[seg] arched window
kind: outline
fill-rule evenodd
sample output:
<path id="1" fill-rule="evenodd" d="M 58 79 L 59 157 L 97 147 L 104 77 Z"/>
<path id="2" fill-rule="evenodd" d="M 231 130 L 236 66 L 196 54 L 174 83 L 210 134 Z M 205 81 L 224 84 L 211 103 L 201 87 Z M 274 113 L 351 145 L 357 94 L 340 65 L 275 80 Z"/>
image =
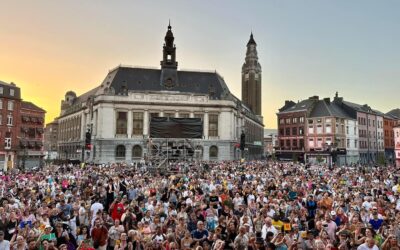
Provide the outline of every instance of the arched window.
<path id="1" fill-rule="evenodd" d="M 118 145 L 116 148 L 115 157 L 118 159 L 125 159 L 126 151 L 125 146 L 123 145 Z"/>
<path id="2" fill-rule="evenodd" d="M 218 158 L 218 147 L 216 146 L 211 146 L 209 150 L 209 154 L 210 158 Z"/>
<path id="3" fill-rule="evenodd" d="M 141 158 L 142 156 L 142 147 L 138 145 L 134 145 L 136 146 L 133 146 L 132 151 L 132 157 L 135 158 Z"/>

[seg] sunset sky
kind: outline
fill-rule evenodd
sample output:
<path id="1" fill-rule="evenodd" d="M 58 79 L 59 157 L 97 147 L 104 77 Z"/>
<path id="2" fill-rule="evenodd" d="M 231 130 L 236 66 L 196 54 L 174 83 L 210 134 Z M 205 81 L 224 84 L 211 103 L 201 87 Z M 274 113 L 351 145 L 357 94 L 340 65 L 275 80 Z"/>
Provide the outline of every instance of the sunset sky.
<path id="1" fill-rule="evenodd" d="M 145 1 L 119 0 L 110 1 L 102 0 L 1 0 L 0 5 L 0 80 L 15 83 L 21 88 L 23 98 L 47 110 L 46 123 L 51 121 L 60 113 L 60 103 L 67 91 L 72 89 L 79 95 L 99 85 L 109 70 L 121 64 L 128 65 L 158 67 L 162 56 L 163 39 L 170 19 L 177 49 L 177 60 L 181 69 L 217 70 L 224 78 L 231 90 L 236 96 L 241 97 L 241 67 L 244 61 L 246 46 L 251 30 L 258 45 L 259 59 L 262 67 L 263 111 L 266 128 L 276 128 L 276 111 L 289 99 L 296 101 L 315 95 L 322 97 L 332 97 L 336 91 L 347 100 L 363 104 L 367 103 L 374 108 L 386 113 L 391 109 L 400 107 L 400 1 L 338 0 L 333 1 L 323 0 L 308 1 L 304 0 L 264 0 L 260 1 L 220 0 L 216 1 L 158 0 Z"/>

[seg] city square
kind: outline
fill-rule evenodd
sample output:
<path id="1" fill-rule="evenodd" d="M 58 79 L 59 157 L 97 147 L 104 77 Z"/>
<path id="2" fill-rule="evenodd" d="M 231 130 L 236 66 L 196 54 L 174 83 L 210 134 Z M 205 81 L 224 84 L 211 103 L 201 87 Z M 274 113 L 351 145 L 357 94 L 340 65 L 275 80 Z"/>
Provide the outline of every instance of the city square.
<path id="1" fill-rule="evenodd" d="M 359 6 L 342 1 L 327 3 L 312 1 L 304 5 L 294 2 L 259 1 L 253 4 L 270 15 L 263 15 L 245 3 L 222 1 L 213 6 L 217 10 L 229 5 L 233 9 L 221 15 L 204 7 L 212 3 L 162 2 L 146 3 L 138 1 L 116 3 L 74 2 L 51 3 L 45 0 L 37 4 L 7 1 L 5 5 L 9 10 L 3 18 L 17 11 L 27 15 L 13 23 L 0 25 L 0 35 L 6 38 L 0 55 L 0 136 L 4 143 L 0 145 L 0 249 L 69 249 L 190 249 L 200 250 L 207 249 L 400 249 L 400 115 L 398 62 L 398 47 L 392 42 L 400 40 L 400 34 L 392 29 L 400 20 L 393 10 L 400 5 L 394 2 L 392 8 L 371 1 L 359 2 L 365 12 L 355 12 Z M 225 23 L 234 16 L 243 23 L 236 26 Z M 202 11 L 191 16 L 184 12 L 194 6 Z M 369 35 L 371 41 L 359 44 L 361 37 Z M 370 51 L 368 61 L 358 51 Z M 156 19 L 146 16 L 153 11 L 159 15 Z M 332 10 L 332 16 L 322 15 L 327 9 Z M 380 39 L 374 36 L 379 25 Z M 349 32 L 348 27 L 357 27 L 356 32 Z M 364 13 L 378 13 L 379 18 Z M 136 14 L 112 16 L 116 13 Z"/>

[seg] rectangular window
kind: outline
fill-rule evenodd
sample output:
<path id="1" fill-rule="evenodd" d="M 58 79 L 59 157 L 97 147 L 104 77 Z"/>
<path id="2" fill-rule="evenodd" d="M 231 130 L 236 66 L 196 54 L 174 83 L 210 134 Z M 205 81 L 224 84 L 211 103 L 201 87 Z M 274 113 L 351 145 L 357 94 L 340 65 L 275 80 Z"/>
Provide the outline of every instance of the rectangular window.
<path id="1" fill-rule="evenodd" d="M 309 124 L 313 124 L 313 120 L 311 119 L 309 119 L 308 122 Z"/>
<path id="2" fill-rule="evenodd" d="M 292 128 L 292 135 L 296 136 L 297 134 L 297 128 L 293 127 L 295 128 Z"/>
<path id="3" fill-rule="evenodd" d="M 0 94 L 3 94 L 3 87 L 0 87 Z"/>
<path id="4" fill-rule="evenodd" d="M 8 101 L 8 110 L 12 111 L 14 108 L 14 102 L 12 101 Z"/>
<path id="5" fill-rule="evenodd" d="M 347 139 L 347 148 L 351 147 L 350 146 L 350 139 Z"/>
<path id="6" fill-rule="evenodd" d="M 354 142 L 354 147 L 357 148 L 358 146 L 358 141 L 356 139 Z"/>
<path id="7" fill-rule="evenodd" d="M 11 149 L 11 138 L 5 138 L 5 149 Z"/>
<path id="8" fill-rule="evenodd" d="M 133 112 L 133 132 L 132 130 L 133 135 L 142 135 L 143 133 L 143 113 L 141 112 Z"/>
<path id="9" fill-rule="evenodd" d="M 300 141 L 299 146 L 299 148 L 302 149 L 304 148 L 304 140 L 302 139 L 300 139 L 299 143 Z"/>
<path id="10" fill-rule="evenodd" d="M 322 148 L 322 138 L 318 138 L 317 141 L 317 146 L 318 148 Z"/>
<path id="11" fill-rule="evenodd" d="M 122 135 L 127 134 L 127 112 L 117 112 L 116 129 L 116 134 Z"/>
<path id="12" fill-rule="evenodd" d="M 281 128 L 279 131 L 279 135 L 283 136 L 284 134 L 284 129 Z"/>
<path id="13" fill-rule="evenodd" d="M 297 124 L 297 118 L 293 118 L 292 120 L 293 124 Z"/>
<path id="14" fill-rule="evenodd" d="M 322 125 L 317 125 L 317 134 L 322 134 L 323 132 L 323 130 Z"/>
<path id="15" fill-rule="evenodd" d="M 314 146 L 314 140 L 313 139 L 309 139 L 309 143 L 308 143 L 310 148 L 313 148 Z"/>
<path id="16" fill-rule="evenodd" d="M 308 134 L 314 134 L 314 128 L 311 124 L 308 128 Z"/>
<path id="17" fill-rule="evenodd" d="M 0 100 L 0 109 L 4 108 L 3 107 L 3 102 L 4 101 Z"/>
<path id="18" fill-rule="evenodd" d="M 285 134 L 286 136 L 290 136 L 290 128 L 286 128 Z"/>
<path id="19" fill-rule="evenodd" d="M 299 120 L 300 123 L 304 123 L 304 117 L 300 117 Z"/>
<path id="20" fill-rule="evenodd" d="M 332 143 L 332 139 L 330 138 L 326 138 L 326 143 L 327 145 L 331 145 Z"/>
<path id="21" fill-rule="evenodd" d="M 291 124 L 291 119 L 289 118 L 286 119 L 286 124 Z"/>
<path id="22" fill-rule="evenodd" d="M 288 148 L 292 147 L 291 146 L 290 140 L 286 140 L 286 147 Z"/>
<path id="23" fill-rule="evenodd" d="M 279 122 L 279 124 L 284 124 L 284 119 L 280 119 Z"/>
<path id="24" fill-rule="evenodd" d="M 7 118 L 7 124 L 8 126 L 12 126 L 13 124 L 13 116 L 12 115 L 8 115 Z"/>
<path id="25" fill-rule="evenodd" d="M 293 148 L 297 148 L 297 140 L 293 140 L 292 142 L 293 144 Z"/>
<path id="26" fill-rule="evenodd" d="M 331 123 L 332 119 L 331 121 L 331 118 L 326 118 L 325 122 L 327 123 Z"/>
<path id="27" fill-rule="evenodd" d="M 349 132 L 349 126 L 346 126 L 346 133 L 348 136 Z"/>
<path id="28" fill-rule="evenodd" d="M 220 117 L 216 114 L 210 114 L 209 117 L 209 136 L 216 137 L 218 136 L 218 117 Z"/>
<path id="29" fill-rule="evenodd" d="M 322 121 L 322 119 L 318 118 L 317 121 L 317 123 L 321 123 Z"/>
<path id="30" fill-rule="evenodd" d="M 329 134 L 330 133 L 332 133 L 332 129 L 330 124 L 327 124 L 325 130 L 327 131 L 325 132 Z"/>
<path id="31" fill-rule="evenodd" d="M 15 92 L 15 90 L 11 88 L 10 89 L 10 96 L 14 96 Z"/>
<path id="32" fill-rule="evenodd" d="M 301 126 L 299 129 L 299 135 L 303 135 L 304 134 L 304 130 Z"/>

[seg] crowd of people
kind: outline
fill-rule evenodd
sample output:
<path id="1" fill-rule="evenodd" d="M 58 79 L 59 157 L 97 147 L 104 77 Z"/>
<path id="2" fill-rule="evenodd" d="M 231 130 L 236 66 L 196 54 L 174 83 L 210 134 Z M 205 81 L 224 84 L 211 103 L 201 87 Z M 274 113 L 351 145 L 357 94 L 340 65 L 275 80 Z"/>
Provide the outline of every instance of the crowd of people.
<path id="1" fill-rule="evenodd" d="M 172 249 L 218 250 L 227 249 L 247 250 L 262 249 L 342 249 L 372 249 L 395 250 L 400 248 L 400 171 L 392 166 L 368 168 L 363 166 L 331 168 L 293 163 L 259 161 L 207 163 L 207 168 L 192 166 L 186 171 L 173 174 L 160 173 L 150 174 L 139 168 L 116 164 L 106 166 L 76 165 L 50 166 L 38 172 L 16 172 L 1 174 L 0 195 L 0 249 L 35 250 L 113 249 L 117 250 Z"/>

